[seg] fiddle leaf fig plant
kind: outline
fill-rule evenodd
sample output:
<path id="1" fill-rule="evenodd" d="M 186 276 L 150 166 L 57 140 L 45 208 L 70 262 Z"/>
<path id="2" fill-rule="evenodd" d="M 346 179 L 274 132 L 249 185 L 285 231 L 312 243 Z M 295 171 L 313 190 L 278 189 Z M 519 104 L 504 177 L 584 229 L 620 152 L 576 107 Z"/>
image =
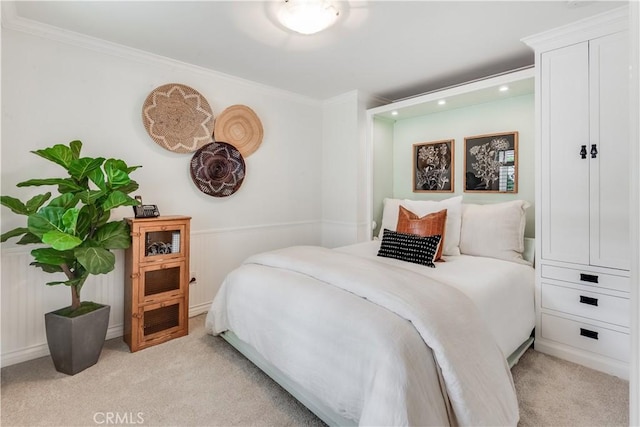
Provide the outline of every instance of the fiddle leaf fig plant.
<path id="1" fill-rule="evenodd" d="M 128 225 L 123 221 L 109 221 L 112 209 L 122 206 L 133 206 L 139 203 L 128 194 L 138 189 L 138 184 L 128 175 L 141 166 L 128 166 L 123 160 L 85 157 L 80 156 L 82 142 L 75 140 L 66 145 L 62 144 L 31 152 L 45 159 L 57 164 L 67 171 L 68 176 L 63 178 L 32 179 L 18 183 L 16 187 L 45 186 L 57 186 L 58 195 L 53 198 L 51 192 L 36 195 L 25 202 L 10 196 L 0 196 L 1 204 L 17 214 L 27 216 L 27 227 L 20 227 L 2 234 L 0 240 L 4 242 L 11 238 L 21 237 L 16 244 L 39 244 L 44 245 L 30 252 L 36 261 L 30 263 L 48 273 L 64 273 L 66 280 L 50 281 L 47 285 L 65 285 L 71 288 L 72 303 L 68 314 L 72 318 L 81 308 L 80 291 L 89 275 L 105 274 L 115 269 L 115 256 L 111 250 L 129 248 L 131 241 Z"/>

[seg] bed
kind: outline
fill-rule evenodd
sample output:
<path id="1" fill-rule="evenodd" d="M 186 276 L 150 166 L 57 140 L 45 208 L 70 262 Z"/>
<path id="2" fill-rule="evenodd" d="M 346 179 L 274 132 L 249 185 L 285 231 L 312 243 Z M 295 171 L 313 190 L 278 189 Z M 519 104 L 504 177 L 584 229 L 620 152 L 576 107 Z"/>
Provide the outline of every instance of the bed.
<path id="1" fill-rule="evenodd" d="M 493 239 L 488 256 L 470 255 L 462 252 L 475 252 L 474 244 L 497 230 L 479 231 L 477 225 L 493 217 L 503 232 L 509 224 L 484 208 L 481 215 L 472 208 L 464 210 L 459 198 L 449 207 L 445 235 L 449 235 L 449 247 L 445 246 L 441 262 L 432 268 L 395 258 L 377 256 L 386 238 L 335 249 L 305 246 L 282 249 L 252 256 L 226 278 L 207 315 L 206 326 L 210 333 L 219 334 L 281 385 L 329 425 L 516 425 L 519 418 L 517 400 L 509 369 L 532 341 L 531 334 L 534 324 L 534 271 L 531 265 L 531 242 L 523 239 L 525 205 L 521 204 L 512 212 L 518 212 L 515 251 L 509 250 L 509 255 L 496 258 L 496 251 L 506 254 L 504 239 Z M 409 201 L 387 201 L 390 215 L 383 215 L 383 226 L 393 227 L 397 206 L 406 205 L 423 215 L 424 211 L 443 208 L 443 201 L 423 209 Z M 464 230 L 465 219 L 475 230 Z"/>

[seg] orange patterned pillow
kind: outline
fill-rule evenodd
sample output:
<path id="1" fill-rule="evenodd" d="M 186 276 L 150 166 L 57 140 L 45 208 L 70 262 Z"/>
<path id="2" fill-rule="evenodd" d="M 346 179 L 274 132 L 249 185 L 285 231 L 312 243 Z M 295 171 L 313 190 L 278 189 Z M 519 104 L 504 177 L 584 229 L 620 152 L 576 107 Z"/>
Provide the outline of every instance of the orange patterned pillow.
<path id="1" fill-rule="evenodd" d="M 438 248 L 434 261 L 440 260 L 444 246 L 445 234 L 445 228 L 447 213 L 446 209 L 420 217 L 416 215 L 402 206 L 400 206 L 396 231 L 402 233 L 419 235 L 424 237 L 436 235 L 440 235 L 441 239 Z"/>

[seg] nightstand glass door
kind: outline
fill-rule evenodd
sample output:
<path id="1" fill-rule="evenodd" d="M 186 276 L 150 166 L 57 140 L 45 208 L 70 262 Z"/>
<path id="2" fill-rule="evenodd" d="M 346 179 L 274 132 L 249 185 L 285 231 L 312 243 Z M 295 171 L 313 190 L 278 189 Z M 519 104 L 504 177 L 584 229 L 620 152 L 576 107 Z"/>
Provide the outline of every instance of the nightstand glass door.
<path id="1" fill-rule="evenodd" d="M 164 225 L 152 227 L 145 227 L 141 229 L 143 239 L 145 247 L 141 247 L 142 252 L 140 255 L 141 262 L 180 257 L 184 257 L 185 253 L 185 242 L 184 238 L 185 234 L 185 227 L 182 225 L 169 226 Z"/>
<path id="2" fill-rule="evenodd" d="M 140 268 L 141 275 L 139 301 L 141 303 L 146 303 L 153 302 L 160 299 L 172 298 L 175 296 L 179 296 L 182 291 L 181 284 L 186 282 L 183 277 L 188 273 L 184 269 L 184 263 L 180 261 L 173 261 L 160 264 L 155 264 L 146 266 Z"/>

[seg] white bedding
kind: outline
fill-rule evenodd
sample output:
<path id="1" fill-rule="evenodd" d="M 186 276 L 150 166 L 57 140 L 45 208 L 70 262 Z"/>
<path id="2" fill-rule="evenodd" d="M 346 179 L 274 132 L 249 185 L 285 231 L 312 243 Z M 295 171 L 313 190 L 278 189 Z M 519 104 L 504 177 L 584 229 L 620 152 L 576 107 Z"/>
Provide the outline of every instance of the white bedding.
<path id="1" fill-rule="evenodd" d="M 533 327 L 533 320 L 517 340 L 510 330 L 523 329 L 526 322 L 502 319 L 513 314 L 499 315 L 501 305 L 518 307 L 516 317 L 533 317 L 533 270 L 529 267 L 503 261 L 458 256 L 431 269 L 391 260 L 375 257 L 377 241 L 326 252 L 350 252 L 356 256 L 347 255 L 348 267 L 333 269 L 316 266 L 302 272 L 296 270 L 316 256 L 299 249 L 291 249 L 286 262 L 276 260 L 276 266 L 266 266 L 271 255 L 254 257 L 227 277 L 207 316 L 207 327 L 215 334 L 231 329 L 236 335 L 337 414 L 370 425 L 516 424 L 518 418 L 515 394 L 504 356 L 509 348 L 524 341 Z M 429 281 L 412 271 L 439 275 L 444 283 L 448 279 L 461 282 L 455 286 L 475 300 L 480 310 L 463 308 L 469 300 L 461 296 L 436 318 L 428 317 L 443 307 L 416 304 L 419 310 L 409 311 L 406 304 L 398 302 L 394 288 L 411 301 L 426 290 L 449 288 Z M 449 335 L 438 322 L 448 311 L 453 315 L 447 322 L 454 323 L 461 321 L 469 327 Z M 519 292 L 512 292 L 503 280 L 505 274 L 530 292 L 528 304 L 518 300 Z M 368 290 L 353 276 L 361 273 L 376 285 Z M 385 263 L 401 266 L 399 275 L 383 267 Z M 410 286 L 390 283 L 412 277 Z M 326 286 L 330 276 L 343 283 Z M 487 284 L 480 283 L 483 276 L 487 272 Z M 510 324 L 493 330 L 501 322 Z M 503 270 L 503 264 L 513 264 L 513 271 L 507 266 Z M 427 324 L 434 324 L 435 328 L 426 330 Z"/>
<path id="2" fill-rule="evenodd" d="M 406 268 L 455 287 L 471 298 L 476 304 L 494 336 L 503 353 L 507 357 L 516 350 L 531 333 L 535 325 L 534 292 L 535 280 L 534 269 L 529 266 L 492 258 L 469 256 L 465 255 L 444 257 L 445 262 L 436 262 L 436 268 L 430 268 L 393 259 L 376 257 L 381 241 L 375 240 L 358 244 L 337 248 L 336 250 L 364 257 L 373 258 L 381 262 Z"/>

